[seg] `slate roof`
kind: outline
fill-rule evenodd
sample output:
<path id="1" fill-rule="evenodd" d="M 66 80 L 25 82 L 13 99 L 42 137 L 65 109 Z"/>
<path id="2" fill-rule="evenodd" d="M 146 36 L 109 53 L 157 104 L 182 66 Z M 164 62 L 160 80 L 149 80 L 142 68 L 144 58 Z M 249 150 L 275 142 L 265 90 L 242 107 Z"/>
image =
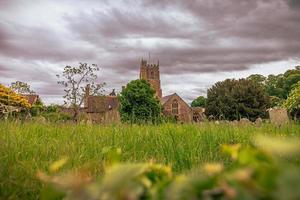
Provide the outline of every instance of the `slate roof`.
<path id="1" fill-rule="evenodd" d="M 170 101 L 168 100 L 175 96 L 177 96 L 189 107 L 190 107 L 177 93 L 173 93 L 173 94 L 166 96 L 165 96 L 161 99 L 161 103 L 163 106 L 166 102 Z"/>

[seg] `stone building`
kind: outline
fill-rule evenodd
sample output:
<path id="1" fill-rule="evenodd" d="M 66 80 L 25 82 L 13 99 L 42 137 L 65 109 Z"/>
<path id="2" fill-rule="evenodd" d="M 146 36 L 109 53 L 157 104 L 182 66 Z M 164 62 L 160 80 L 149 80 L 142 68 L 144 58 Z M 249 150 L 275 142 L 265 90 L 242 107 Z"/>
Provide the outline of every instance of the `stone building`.
<path id="1" fill-rule="evenodd" d="M 165 116 L 172 117 L 179 122 L 191 122 L 193 121 L 198 122 L 203 120 L 205 118 L 203 117 L 204 109 L 202 108 L 191 108 L 179 95 L 175 93 L 167 96 L 162 97 L 161 83 L 160 79 L 159 62 L 156 64 L 148 64 L 147 61 L 146 61 L 142 59 L 140 67 L 140 79 L 143 79 L 148 81 L 152 87 L 156 92 L 156 96 L 158 97 L 161 102 L 163 109 L 163 113 Z"/>
<path id="2" fill-rule="evenodd" d="M 192 114 L 192 110 L 190 107 L 178 94 L 174 93 L 174 94 L 166 96 L 161 99 L 161 103 L 163 107 L 163 114 L 166 116 L 170 117 L 174 117 L 175 120 L 179 122 L 192 122 L 193 118 Z"/>
<path id="3" fill-rule="evenodd" d="M 142 59 L 140 67 L 140 79 L 143 79 L 148 81 L 156 92 L 156 96 L 160 99 L 162 98 L 162 94 L 160 78 L 159 66 L 159 62 L 156 64 L 148 64 L 147 61 L 146 61 Z"/>
<path id="4" fill-rule="evenodd" d="M 120 122 L 119 106 L 119 102 L 117 96 L 116 96 L 114 91 L 107 96 L 94 96 L 90 95 L 89 86 L 89 84 L 86 89 L 86 96 L 84 104 L 84 109 L 87 116 L 88 120 L 94 123 L 116 123 Z"/>
<path id="5" fill-rule="evenodd" d="M 149 64 L 144 60 L 142 58 L 140 65 L 140 79 L 143 79 L 149 82 L 152 87 L 155 91 L 155 95 L 160 101 L 162 105 L 163 109 L 163 114 L 168 117 L 174 118 L 177 122 L 198 122 L 204 119 L 204 108 L 192 108 L 176 93 L 163 97 L 162 94 L 159 66 L 159 62 L 156 64 Z M 107 96 L 90 96 L 89 86 L 87 86 L 86 91 L 86 98 L 84 104 L 84 109 L 87 116 L 90 121 L 96 123 L 115 123 L 120 121 L 119 106 L 119 102 L 117 97 L 114 91 Z"/>

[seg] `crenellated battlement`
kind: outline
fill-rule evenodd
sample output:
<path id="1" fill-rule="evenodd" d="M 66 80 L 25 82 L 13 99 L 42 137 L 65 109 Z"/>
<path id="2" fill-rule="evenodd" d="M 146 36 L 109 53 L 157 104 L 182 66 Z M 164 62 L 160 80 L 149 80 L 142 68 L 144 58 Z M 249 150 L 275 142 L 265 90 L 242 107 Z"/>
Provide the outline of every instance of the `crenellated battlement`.
<path id="1" fill-rule="evenodd" d="M 156 96 L 160 98 L 162 97 L 162 94 L 160 82 L 159 62 L 158 60 L 157 64 L 150 64 L 145 60 L 142 59 L 141 61 L 140 68 L 140 79 L 143 79 L 148 81 L 155 90 L 156 92 Z"/>

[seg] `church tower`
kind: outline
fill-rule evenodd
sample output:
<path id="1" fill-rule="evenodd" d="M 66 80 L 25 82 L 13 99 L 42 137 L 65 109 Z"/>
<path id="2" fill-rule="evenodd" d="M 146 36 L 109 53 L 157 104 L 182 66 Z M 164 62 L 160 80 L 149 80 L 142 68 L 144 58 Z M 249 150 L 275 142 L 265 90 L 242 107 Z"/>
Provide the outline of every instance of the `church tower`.
<path id="1" fill-rule="evenodd" d="M 160 81 L 159 63 L 159 62 L 156 64 L 148 64 L 147 61 L 142 59 L 141 61 L 140 70 L 140 79 L 143 79 L 148 81 L 152 87 L 156 92 L 156 96 L 160 99 L 162 98 L 162 93 Z"/>

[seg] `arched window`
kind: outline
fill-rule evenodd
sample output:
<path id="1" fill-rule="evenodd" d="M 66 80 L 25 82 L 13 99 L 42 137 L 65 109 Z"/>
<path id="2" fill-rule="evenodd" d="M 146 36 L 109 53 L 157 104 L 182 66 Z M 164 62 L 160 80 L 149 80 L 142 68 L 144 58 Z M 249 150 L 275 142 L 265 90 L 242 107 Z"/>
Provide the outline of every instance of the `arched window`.
<path id="1" fill-rule="evenodd" d="M 175 98 L 175 100 L 173 100 L 172 105 L 172 114 L 174 115 L 178 115 L 178 102 Z"/>

